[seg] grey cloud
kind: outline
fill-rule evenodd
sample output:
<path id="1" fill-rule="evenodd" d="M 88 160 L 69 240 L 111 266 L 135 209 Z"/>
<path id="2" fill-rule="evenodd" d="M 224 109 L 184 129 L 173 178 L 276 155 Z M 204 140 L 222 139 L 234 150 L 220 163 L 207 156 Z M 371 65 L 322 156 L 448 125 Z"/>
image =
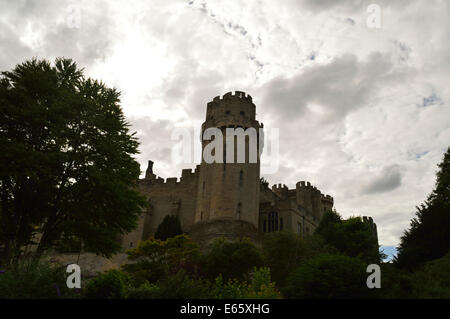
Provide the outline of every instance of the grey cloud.
<path id="1" fill-rule="evenodd" d="M 344 117 L 350 112 L 365 105 L 381 84 L 386 85 L 393 82 L 399 81 L 405 76 L 402 72 L 394 68 L 389 56 L 377 52 L 371 54 L 366 61 L 359 61 L 353 54 L 346 54 L 325 65 L 318 64 L 307 68 L 297 75 L 291 78 L 278 77 L 263 86 L 264 105 L 277 105 L 276 109 L 267 110 L 278 113 L 284 118 L 294 119 L 311 112 L 310 108 L 320 104 L 324 111 L 321 116 L 326 120 L 334 121 Z"/>
<path id="2" fill-rule="evenodd" d="M 375 178 L 367 185 L 363 189 L 363 193 L 367 194 L 382 193 L 394 190 L 401 185 L 402 180 L 402 176 L 399 165 L 390 165 L 392 166 L 385 167 L 376 178 Z"/>
<path id="3" fill-rule="evenodd" d="M 366 12 L 368 6 L 372 4 L 376 4 L 382 7 L 394 7 L 399 8 L 403 7 L 408 4 L 411 4 L 411 1 L 403 0 L 389 1 L 391 0 L 379 0 L 375 2 L 372 0 L 299 0 L 293 0 L 294 4 L 300 9 L 305 9 L 317 13 L 325 11 L 357 12 L 364 13 Z"/>
<path id="4" fill-rule="evenodd" d="M 348 10 L 351 10 L 361 6 L 364 1 L 360 0 L 343 0 L 339 1 L 335 0 L 301 0 L 300 5 L 304 8 L 317 12 L 320 11 L 324 11 L 337 8 L 344 8 Z"/>
<path id="5" fill-rule="evenodd" d="M 93 65 L 100 59 L 104 59 L 110 52 L 112 45 L 119 34 L 114 21 L 109 13 L 108 7 L 105 2 L 98 2 L 95 7 L 85 3 L 81 4 L 71 1 L 47 1 L 45 6 L 39 1 L 28 0 L 26 1 L 18 1 L 8 7 L 8 12 L 1 17 L 9 25 L 15 26 L 8 30 L 6 24 L 0 24 L 0 38 L 3 44 L 7 45 L 7 54 L 0 55 L 0 66 L 4 68 L 11 68 L 25 59 L 34 56 L 49 59 L 61 56 L 72 58 L 82 67 L 89 67 Z M 25 45 L 19 38 L 27 32 L 31 32 L 37 39 L 33 49 Z M 78 26 L 72 19 L 78 12 L 80 17 Z"/>
<path id="6" fill-rule="evenodd" d="M 20 41 L 17 34 L 11 28 L 0 21 L 0 41 L 2 49 L 0 51 L 0 70 L 3 71 L 11 68 L 15 65 L 32 56 L 32 50 Z"/>

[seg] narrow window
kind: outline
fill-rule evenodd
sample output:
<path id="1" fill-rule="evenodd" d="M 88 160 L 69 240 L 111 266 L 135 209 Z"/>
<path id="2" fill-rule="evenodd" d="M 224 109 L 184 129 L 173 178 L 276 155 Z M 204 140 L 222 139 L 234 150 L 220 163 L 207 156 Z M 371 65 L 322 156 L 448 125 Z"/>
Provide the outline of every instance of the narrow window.
<path id="1" fill-rule="evenodd" d="M 284 230 L 283 229 L 283 219 L 281 216 L 280 221 L 280 231 Z"/>
<path id="2" fill-rule="evenodd" d="M 239 186 L 242 186 L 243 184 L 243 171 L 241 170 L 239 174 Z"/>
<path id="3" fill-rule="evenodd" d="M 229 115 L 230 113 L 229 109 L 228 111 L 227 109 L 226 114 Z"/>
<path id="4" fill-rule="evenodd" d="M 223 163 L 225 164 L 226 162 L 226 145 L 224 145 L 223 150 Z M 224 165 L 224 170 L 225 168 L 225 167 Z"/>
<path id="5" fill-rule="evenodd" d="M 133 242 L 130 242 L 130 247 L 133 247 Z"/>
<path id="6" fill-rule="evenodd" d="M 239 221 L 241 218 L 241 203 L 238 203 L 236 215 L 236 217 Z"/>
<path id="7" fill-rule="evenodd" d="M 278 230 L 278 213 L 274 212 L 270 212 L 272 213 L 269 213 L 269 232 L 276 231 Z"/>

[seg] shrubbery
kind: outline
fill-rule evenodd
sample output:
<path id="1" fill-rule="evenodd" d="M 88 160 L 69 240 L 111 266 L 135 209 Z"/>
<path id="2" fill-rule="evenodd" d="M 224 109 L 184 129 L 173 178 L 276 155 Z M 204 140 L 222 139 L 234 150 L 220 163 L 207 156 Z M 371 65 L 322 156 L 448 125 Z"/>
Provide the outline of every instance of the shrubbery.
<path id="1" fill-rule="evenodd" d="M 367 276 L 366 269 L 367 265 L 356 258 L 340 255 L 322 254 L 305 261 L 288 276 L 286 285 L 283 291 L 284 296 L 290 298 L 318 298 L 322 299 L 327 298 L 367 298 L 371 296 L 371 290 L 367 288 L 366 281 Z"/>
<path id="2" fill-rule="evenodd" d="M 31 258 L 26 258 L 21 260 L 16 264 L 0 273 L 0 299 L 4 298 L 8 299 L 51 298 L 69 298 L 77 296 L 76 292 L 67 288 L 66 281 L 66 268 L 51 263 L 45 258 L 38 261 Z"/>
<path id="3" fill-rule="evenodd" d="M 84 290 L 84 294 L 86 298 L 105 299 L 115 299 L 124 298 L 127 296 L 128 290 L 132 287 L 131 282 L 132 284 L 131 277 L 123 271 L 113 269 L 105 272 L 90 280 L 87 284 Z"/>
<path id="4" fill-rule="evenodd" d="M 218 238 L 213 241 L 212 246 L 209 251 L 202 256 L 200 265 L 206 277 L 212 280 L 221 274 L 225 280 L 232 279 L 237 279 L 241 280 L 246 279 L 250 271 L 255 267 L 263 266 L 263 259 L 261 253 L 253 244 L 250 240 L 245 238 L 232 242 L 222 238 Z"/>

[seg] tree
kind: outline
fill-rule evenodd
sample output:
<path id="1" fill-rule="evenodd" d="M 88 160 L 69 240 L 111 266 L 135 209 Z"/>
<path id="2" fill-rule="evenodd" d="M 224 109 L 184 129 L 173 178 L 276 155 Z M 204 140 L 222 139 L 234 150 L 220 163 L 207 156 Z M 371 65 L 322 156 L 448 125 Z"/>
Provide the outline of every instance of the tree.
<path id="1" fill-rule="evenodd" d="M 442 257 L 450 251 L 450 152 L 450 148 L 448 148 L 443 160 L 438 166 L 440 170 L 436 173 L 436 184 L 435 188 L 424 203 L 417 207 L 416 216 L 411 220 L 409 229 L 405 231 L 402 237 L 398 249 L 398 254 L 394 261 L 399 267 L 412 268 L 418 267 L 429 261 Z"/>
<path id="2" fill-rule="evenodd" d="M 155 237 L 156 239 L 165 240 L 168 238 L 173 237 L 177 235 L 183 234 L 180 221 L 178 216 L 174 215 L 166 215 L 160 225 L 158 227 L 155 233 Z"/>
<path id="3" fill-rule="evenodd" d="M 197 244 L 192 241 L 189 236 L 184 234 L 169 238 L 165 241 L 153 238 L 140 242 L 137 247 L 127 251 L 128 259 L 134 262 L 121 266 L 124 270 L 132 275 L 137 282 L 142 283 L 146 281 L 153 283 L 171 276 L 175 274 L 181 269 L 189 273 L 195 273 L 200 253 Z"/>
<path id="4" fill-rule="evenodd" d="M 263 253 L 265 264 L 270 267 L 273 278 L 278 285 L 283 285 L 287 275 L 296 267 L 298 266 L 303 251 L 304 245 L 300 236 L 290 232 L 284 231 L 279 232 L 273 232 L 264 234 L 263 247 Z"/>
<path id="5" fill-rule="evenodd" d="M 260 252 L 248 238 L 244 238 L 234 241 L 229 241 L 223 238 L 216 238 L 213 242 L 211 248 L 202 257 L 202 263 L 203 269 L 206 273 L 206 277 L 213 280 L 221 274 L 225 280 L 232 279 L 245 279 L 253 267 L 258 267 L 262 266 L 263 262 L 262 256 Z"/>
<path id="6" fill-rule="evenodd" d="M 116 269 L 112 269 L 98 275 L 98 276 L 88 281 L 88 282 L 84 291 L 84 296 L 89 299 L 117 299 L 126 298 L 128 291 L 132 286 L 132 281 L 129 275 L 122 271 Z"/>
<path id="7" fill-rule="evenodd" d="M 345 220 L 342 219 L 338 213 L 329 211 L 325 214 L 323 219 L 316 230 L 316 234 L 318 234 L 324 239 L 326 243 L 334 247 L 342 254 L 352 257 L 356 257 L 368 263 L 376 263 L 380 261 L 380 255 L 377 240 L 368 224 L 359 217 L 351 217 Z"/>
<path id="8" fill-rule="evenodd" d="M 318 298 L 322 299 L 363 298 L 370 297 L 373 293 L 367 288 L 366 281 L 367 274 L 365 264 L 359 259 L 341 255 L 326 254 L 322 254 L 305 261 L 288 276 L 286 287 L 282 291 L 284 296 L 288 298 Z"/>
<path id="9" fill-rule="evenodd" d="M 264 234 L 262 249 L 264 258 L 264 264 L 270 267 L 273 279 L 280 288 L 285 284 L 288 275 L 306 259 L 311 258 L 319 254 L 336 252 L 336 249 L 324 242 L 323 238 L 316 234 L 302 238 L 297 234 L 286 231 L 279 232 L 273 232 Z"/>
<path id="10" fill-rule="evenodd" d="M 66 267 L 55 264 L 43 258 L 39 260 L 32 258 L 22 258 L 19 262 L 14 264 L 14 266 L 9 268 L 5 271 L 0 272 L 0 299 L 16 299 L 65 298 L 73 298 L 77 296 L 78 290 L 68 288 L 66 282 L 67 276 Z"/>
<path id="11" fill-rule="evenodd" d="M 22 248 L 30 244 L 37 244 L 38 255 L 53 245 L 63 234 L 67 237 L 76 236 L 92 251 L 108 257 L 120 249 L 119 236 L 136 228 L 138 217 L 145 204 L 144 197 L 138 193 L 134 187 L 140 173 L 139 165 L 133 157 L 138 151 L 138 140 L 129 131 L 129 126 L 120 106 L 119 92 L 98 81 L 84 77 L 82 69 L 78 69 L 76 63 L 69 59 L 57 58 L 53 66 L 48 61 L 33 59 L 18 65 L 10 72 L 2 72 L 0 79 L 0 178 L 0 244 L 4 249 L 7 263 L 19 256 Z"/>

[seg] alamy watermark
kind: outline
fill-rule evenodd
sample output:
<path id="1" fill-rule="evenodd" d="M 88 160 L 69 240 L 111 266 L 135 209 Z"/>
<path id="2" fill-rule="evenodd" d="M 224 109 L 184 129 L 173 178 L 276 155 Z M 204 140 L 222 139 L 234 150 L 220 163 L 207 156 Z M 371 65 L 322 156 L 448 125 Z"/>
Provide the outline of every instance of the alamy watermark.
<path id="1" fill-rule="evenodd" d="M 367 266 L 366 272 L 371 273 L 367 278 L 366 283 L 368 288 L 370 289 L 377 288 L 381 288 L 381 270 L 379 265 L 375 264 L 371 264 Z"/>
<path id="2" fill-rule="evenodd" d="M 66 272 L 71 274 L 67 277 L 66 284 L 69 289 L 77 288 L 81 288 L 81 269 L 79 265 L 75 264 L 71 264 L 67 266 L 66 271 Z"/>
<path id="3" fill-rule="evenodd" d="M 274 128 L 256 129 L 252 127 L 245 129 L 239 127 L 222 129 L 214 127 L 205 129 L 202 134 L 199 129 L 190 130 L 185 128 L 178 128 L 173 131 L 171 135 L 171 139 L 176 142 L 172 149 L 171 156 L 172 164 L 187 164 L 198 163 L 203 161 L 209 164 L 216 163 L 260 163 L 261 171 L 262 174 L 273 174 L 277 172 L 279 167 L 279 128 Z M 203 147 L 198 143 L 193 143 L 195 136 L 200 136 Z"/>

